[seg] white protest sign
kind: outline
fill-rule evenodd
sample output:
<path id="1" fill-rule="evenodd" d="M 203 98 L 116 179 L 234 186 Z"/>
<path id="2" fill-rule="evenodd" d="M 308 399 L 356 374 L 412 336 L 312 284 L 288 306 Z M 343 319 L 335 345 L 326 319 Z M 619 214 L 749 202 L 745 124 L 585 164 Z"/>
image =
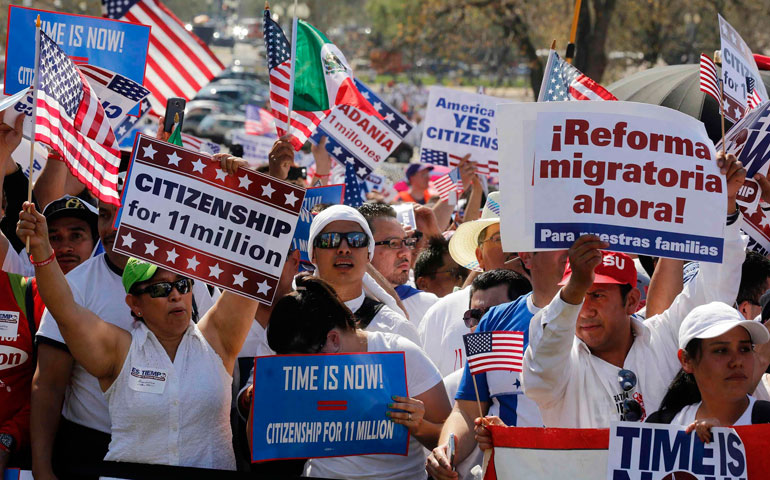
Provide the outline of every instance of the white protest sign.
<path id="1" fill-rule="evenodd" d="M 448 166 L 457 166 L 464 155 L 471 154 L 471 160 L 477 162 L 477 171 L 483 175 L 497 175 L 497 163 L 498 137 L 496 129 L 496 104 L 507 101 L 494 97 L 434 86 L 430 90 L 421 143 L 420 162 Z"/>
<path id="2" fill-rule="evenodd" d="M 227 175 L 209 156 L 141 135 L 137 139 L 124 189 L 121 209 L 117 220 L 118 228 L 114 251 L 146 260 L 183 275 L 192 277 L 271 305 L 293 235 L 305 190 L 283 181 L 246 169 L 239 169 L 236 175 Z"/>
<path id="3" fill-rule="evenodd" d="M 685 433 L 685 426 L 651 423 L 627 422 L 612 422 L 610 429 L 609 450 L 606 480 L 628 480 L 632 479 L 661 480 L 685 479 L 696 480 L 711 480 L 746 479 L 748 470 L 745 444 L 733 428 L 712 427 L 711 431 L 713 440 L 707 444 L 702 443 L 695 433 Z"/>
<path id="4" fill-rule="evenodd" d="M 588 233 L 598 234 L 615 251 L 721 263 L 726 209 L 726 184 L 715 163 L 715 151 L 702 123 L 684 114 L 664 107 L 626 102 L 589 102 L 585 101 L 498 105 L 499 124 L 507 126 L 500 136 L 501 189 L 503 250 L 510 252 L 569 248 L 580 235 Z"/>
<path id="5" fill-rule="evenodd" d="M 722 77 L 724 92 L 724 107 L 725 116 L 734 122 L 741 118 L 745 111 L 747 104 L 747 93 L 746 77 L 752 77 L 755 82 L 754 86 L 762 100 L 768 100 L 768 95 L 750 48 L 735 29 L 720 15 L 718 15 L 720 30 L 722 65 Z"/>
<path id="6" fill-rule="evenodd" d="M 400 145 L 403 139 L 413 128 L 407 119 L 359 80 L 355 78 L 355 85 L 361 93 L 383 117 L 383 120 L 363 112 L 349 105 L 341 105 L 334 107 L 330 113 L 320 124 L 310 139 L 313 143 L 318 144 L 322 135 L 328 138 L 326 149 L 335 160 L 342 163 L 351 163 L 355 165 L 357 174 L 360 178 L 364 178 L 369 174 Z"/>
<path id="7" fill-rule="evenodd" d="M 397 218 L 399 222 L 402 226 L 406 227 L 410 227 L 414 230 L 417 229 L 415 216 L 414 211 L 414 205 L 411 203 L 403 203 L 401 204 L 393 205 L 393 207 L 396 212 Z"/>

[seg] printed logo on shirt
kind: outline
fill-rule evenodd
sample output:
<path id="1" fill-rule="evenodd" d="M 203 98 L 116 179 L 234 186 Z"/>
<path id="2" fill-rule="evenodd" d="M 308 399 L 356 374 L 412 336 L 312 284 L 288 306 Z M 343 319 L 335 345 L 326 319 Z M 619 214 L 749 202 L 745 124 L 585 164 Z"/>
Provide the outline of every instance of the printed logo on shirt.
<path id="1" fill-rule="evenodd" d="M 164 392 L 168 374 L 166 370 L 157 368 L 137 367 L 132 366 L 129 378 L 129 388 L 138 392 L 161 394 Z"/>
<path id="2" fill-rule="evenodd" d="M 641 417 L 640 421 L 643 421 L 646 417 L 646 413 L 643 396 L 640 392 L 633 391 L 627 391 L 613 396 L 616 406 L 617 412 L 621 421 L 627 421 L 624 411 L 623 405 L 625 400 L 630 399 L 637 402 L 641 408 Z M 634 422 L 638 420 L 630 420 Z"/>
<path id="3" fill-rule="evenodd" d="M 28 355 L 25 351 L 6 345 L 0 345 L 0 370 L 9 369 L 21 365 L 28 359 Z"/>
<path id="4" fill-rule="evenodd" d="M 0 337 L 11 339 L 9 341 L 15 340 L 18 334 L 19 316 L 20 318 L 19 312 L 15 311 L 0 311 Z"/>

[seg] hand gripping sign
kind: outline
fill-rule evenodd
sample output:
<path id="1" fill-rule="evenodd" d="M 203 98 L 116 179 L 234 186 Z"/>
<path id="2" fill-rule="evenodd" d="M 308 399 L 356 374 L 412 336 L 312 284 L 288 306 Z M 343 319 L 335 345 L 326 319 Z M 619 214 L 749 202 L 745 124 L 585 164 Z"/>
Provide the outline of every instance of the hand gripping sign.
<path id="1" fill-rule="evenodd" d="M 404 352 L 383 352 L 315 355 L 284 355 L 255 358 L 253 404 L 252 461 L 299 458 L 313 458 L 384 453 L 407 455 L 409 430 L 384 416 L 393 395 L 408 397 Z"/>
<path id="2" fill-rule="evenodd" d="M 122 198 L 122 205 L 116 223 L 118 230 L 114 247 L 115 251 L 151 262 L 173 271 L 240 294 L 270 305 L 290 246 L 305 190 L 269 176 L 245 169 L 239 169 L 236 175 L 227 175 L 211 157 L 139 134 L 136 140 Z"/>
<path id="3" fill-rule="evenodd" d="M 596 234 L 610 244 L 609 250 L 675 258 L 721 263 L 726 210 L 726 183 L 717 166 L 715 151 L 702 123 L 686 115 L 664 107 L 625 102 L 555 102 L 498 105 L 499 124 L 507 126 L 500 132 L 501 196 L 503 250 L 510 252 L 569 248 L 581 234 Z"/>

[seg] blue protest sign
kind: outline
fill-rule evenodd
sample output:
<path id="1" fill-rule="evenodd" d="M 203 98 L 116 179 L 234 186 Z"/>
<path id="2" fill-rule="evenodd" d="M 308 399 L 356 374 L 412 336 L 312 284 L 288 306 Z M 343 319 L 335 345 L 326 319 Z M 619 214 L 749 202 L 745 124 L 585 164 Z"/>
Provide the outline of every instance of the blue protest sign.
<path id="1" fill-rule="evenodd" d="M 373 454 L 408 454 L 408 432 L 406 428 L 391 421 L 386 415 L 392 395 L 407 396 L 405 361 L 404 352 L 315 355 L 287 355 L 256 358 L 253 403 L 252 461 L 298 458 L 313 458 Z"/>
<path id="2" fill-rule="evenodd" d="M 150 26 L 90 16 L 60 13 L 11 5 L 9 9 L 4 88 L 4 94 L 10 95 L 26 88 L 32 84 L 34 69 L 35 47 L 35 20 L 38 14 L 41 16 L 42 30 L 52 39 L 77 63 L 85 63 L 98 67 L 102 67 L 142 84 L 144 80 L 145 65 L 149 42 Z"/>
<path id="3" fill-rule="evenodd" d="M 405 136 L 412 130 L 413 126 L 395 109 L 379 97 L 360 80 L 355 79 L 356 86 L 362 94 L 384 118 L 384 120 L 365 114 L 349 105 L 336 106 L 319 126 L 310 141 L 317 144 L 322 135 L 328 137 L 326 148 L 332 158 L 342 163 L 351 163 L 355 165 L 358 176 L 363 179 L 373 171 L 379 163 L 398 147 Z"/>
<path id="4" fill-rule="evenodd" d="M 307 245 L 310 227 L 313 217 L 310 212 L 314 206 L 321 204 L 341 204 L 344 193 L 344 185 L 339 184 L 320 187 L 308 188 L 303 202 L 292 243 L 293 248 L 301 250 L 301 261 L 310 263 Z"/>

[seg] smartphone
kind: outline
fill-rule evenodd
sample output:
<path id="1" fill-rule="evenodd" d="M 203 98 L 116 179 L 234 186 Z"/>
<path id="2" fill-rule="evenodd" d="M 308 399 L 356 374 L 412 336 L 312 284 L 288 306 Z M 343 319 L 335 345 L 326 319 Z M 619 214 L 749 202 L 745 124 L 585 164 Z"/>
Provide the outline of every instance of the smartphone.
<path id="1" fill-rule="evenodd" d="M 450 466 L 453 471 L 455 470 L 455 461 L 456 447 L 455 434 L 451 433 L 449 438 L 448 449 L 448 455 Z"/>
<path id="2" fill-rule="evenodd" d="M 243 157 L 244 153 L 244 148 L 242 144 L 232 144 L 230 147 L 230 153 L 232 156 L 239 157 Z"/>
<path id="3" fill-rule="evenodd" d="M 289 168 L 287 180 L 295 180 L 300 178 L 306 181 L 307 177 L 307 167 L 297 167 L 293 166 Z"/>
<path id="4" fill-rule="evenodd" d="M 165 115 L 164 130 L 166 132 L 172 132 L 174 125 L 175 114 L 179 114 L 179 123 L 181 128 L 184 118 L 184 112 L 186 105 L 186 100 L 182 98 L 172 97 L 167 100 Z"/>

